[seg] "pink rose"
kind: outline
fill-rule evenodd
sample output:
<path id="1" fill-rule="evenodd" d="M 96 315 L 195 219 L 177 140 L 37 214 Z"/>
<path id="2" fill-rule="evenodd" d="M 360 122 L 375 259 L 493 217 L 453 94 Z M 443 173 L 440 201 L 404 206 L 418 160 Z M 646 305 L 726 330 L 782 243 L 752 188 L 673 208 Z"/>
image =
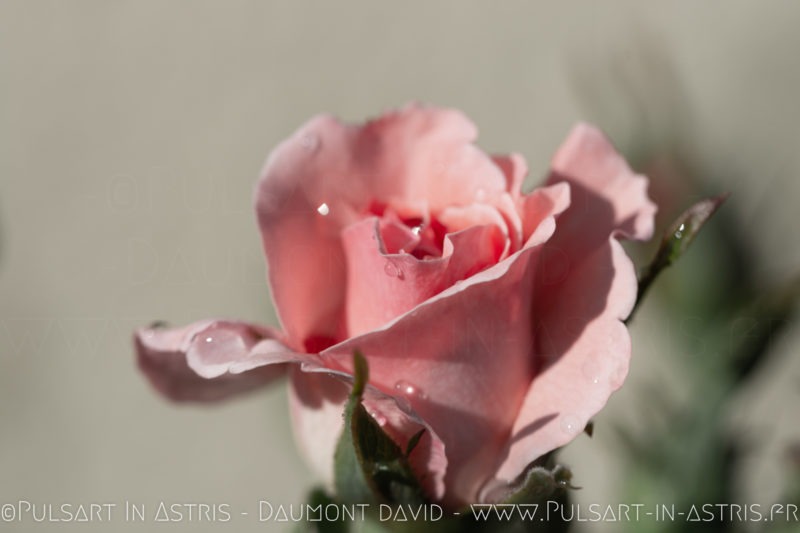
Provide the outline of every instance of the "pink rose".
<path id="1" fill-rule="evenodd" d="M 647 239 L 652 235 L 655 206 L 646 196 L 647 179 L 634 174 L 604 136 L 590 125 L 577 125 L 555 156 L 545 185 L 525 195 L 520 189 L 528 169 L 521 155 L 489 156 L 472 144 L 478 134 L 474 125 L 458 111 L 412 105 L 362 125 L 346 125 L 327 115 L 314 118 L 270 154 L 255 193 L 255 205 L 268 265 L 269 283 L 283 331 L 233 321 L 209 320 L 178 329 L 149 328 L 135 334 L 140 366 L 159 391 L 175 400 L 216 400 L 263 385 L 280 374 L 289 373 L 292 421 L 298 444 L 318 473 L 329 480 L 356 348 L 366 354 L 371 381 L 364 399 L 365 407 L 401 447 L 421 428 L 428 429 L 409 460 L 430 499 L 452 505 L 488 499 L 487 489 L 512 481 L 535 459 L 575 438 L 625 379 L 631 354 L 630 337 L 623 322 L 633 307 L 637 288 L 634 268 L 617 239 Z"/>

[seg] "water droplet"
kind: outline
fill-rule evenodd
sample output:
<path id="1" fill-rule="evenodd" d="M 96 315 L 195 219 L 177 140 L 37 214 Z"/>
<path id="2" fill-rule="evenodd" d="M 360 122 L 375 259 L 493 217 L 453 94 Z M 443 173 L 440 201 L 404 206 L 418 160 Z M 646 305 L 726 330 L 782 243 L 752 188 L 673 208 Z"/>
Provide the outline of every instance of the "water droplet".
<path id="1" fill-rule="evenodd" d="M 418 236 L 419 236 L 423 229 L 423 225 L 417 225 L 411 229 L 412 233 L 413 233 Z"/>
<path id="2" fill-rule="evenodd" d="M 427 395 L 418 387 L 405 380 L 399 380 L 394 386 L 395 390 L 407 396 L 414 397 L 421 399 L 426 399 Z"/>
<path id="3" fill-rule="evenodd" d="M 375 411 L 370 411 L 370 416 L 377 422 L 379 426 L 383 427 L 387 423 L 387 419 L 379 413 Z"/>
<path id="4" fill-rule="evenodd" d="M 683 236 L 686 228 L 684 223 L 682 223 L 679 227 L 674 234 L 675 239 L 681 239 Z"/>
<path id="5" fill-rule="evenodd" d="M 325 216 L 326 216 L 330 213 L 330 209 L 328 205 L 326 203 L 322 203 L 317 207 L 317 211 L 320 215 Z"/>
<path id="6" fill-rule="evenodd" d="M 582 428 L 578 419 L 575 415 L 566 415 L 561 418 L 561 423 L 560 423 L 562 431 L 570 435 L 575 435 L 580 432 L 584 428 Z"/>
<path id="7" fill-rule="evenodd" d="M 319 137 L 316 133 L 310 132 L 302 135 L 300 142 L 301 146 L 309 152 L 313 153 L 318 149 L 321 143 Z"/>
<path id="8" fill-rule="evenodd" d="M 600 377 L 602 369 L 599 361 L 595 358 L 590 358 L 583 364 L 582 369 L 584 375 L 591 383 L 596 384 L 600 384 Z"/>
<path id="9" fill-rule="evenodd" d="M 404 279 L 404 273 L 402 269 L 394 264 L 390 261 L 387 261 L 384 266 L 384 270 L 387 275 L 392 277 L 396 277 L 401 280 Z"/>
<path id="10" fill-rule="evenodd" d="M 236 332 L 220 329 L 218 329 L 207 333 L 196 341 L 191 344 L 190 350 L 194 352 L 199 359 L 209 364 L 213 364 L 246 352 L 247 348 L 242 338 Z"/>

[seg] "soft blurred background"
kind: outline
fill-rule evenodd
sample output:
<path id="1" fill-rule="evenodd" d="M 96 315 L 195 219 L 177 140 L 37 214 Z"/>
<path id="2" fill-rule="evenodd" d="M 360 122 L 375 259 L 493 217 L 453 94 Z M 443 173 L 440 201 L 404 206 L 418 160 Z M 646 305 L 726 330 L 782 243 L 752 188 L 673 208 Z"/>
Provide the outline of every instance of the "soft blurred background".
<path id="1" fill-rule="evenodd" d="M 658 230 L 699 197 L 729 191 L 732 196 L 681 262 L 661 277 L 633 323 L 634 357 L 630 379 L 596 421 L 594 438 L 578 437 L 561 456 L 575 471 L 576 501 L 587 503 L 795 502 L 800 435 L 800 326 L 790 313 L 800 262 L 798 234 L 800 183 L 800 4 L 791 1 L 629 2 L 265 2 L 49 1 L 7 0 L 0 3 L 0 504 L 26 499 L 35 503 L 144 502 L 151 511 L 159 501 L 225 503 L 252 516 L 226 524 L 188 523 L 158 524 L 172 531 L 281 531 L 283 524 L 257 522 L 257 502 L 300 503 L 313 480 L 294 449 L 287 420 L 284 385 L 210 409 L 169 405 L 156 395 L 135 369 L 130 331 L 159 318 L 178 325 L 213 315 L 274 324 L 251 202 L 252 187 L 268 151 L 312 115 L 325 110 L 358 121 L 414 99 L 462 109 L 480 126 L 479 145 L 490 151 L 518 151 L 527 156 L 534 184 L 546 172 L 549 158 L 576 120 L 590 120 L 606 131 L 637 169 L 652 176 L 651 192 L 661 205 Z M 119 506 L 112 524 L 0 524 L 7 531 L 147 531 L 156 526 L 124 523 Z M 582 523 L 576 531 L 681 531 L 684 524 Z M 642 266 L 654 250 L 640 245 L 631 249 Z M 778 530 L 773 525 L 749 523 L 743 530 Z M 701 524 L 693 530 L 725 530 L 725 525 Z"/>

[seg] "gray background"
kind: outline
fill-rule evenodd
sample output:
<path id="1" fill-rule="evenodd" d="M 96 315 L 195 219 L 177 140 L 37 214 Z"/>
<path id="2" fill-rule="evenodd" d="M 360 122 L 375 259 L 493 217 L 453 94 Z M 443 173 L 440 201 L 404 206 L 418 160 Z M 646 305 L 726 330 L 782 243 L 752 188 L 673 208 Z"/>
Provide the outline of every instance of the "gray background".
<path id="1" fill-rule="evenodd" d="M 5 1 L 0 4 L 0 440 L 0 504 L 25 499 L 39 503 L 136 502 L 152 506 L 159 501 L 224 503 L 252 516 L 229 524 L 167 524 L 169 531 L 264 531 L 284 528 L 254 521 L 258 500 L 297 504 L 313 479 L 294 450 L 285 413 L 284 386 L 213 408 L 174 407 L 157 398 L 136 370 L 130 341 L 132 328 L 159 318 L 178 324 L 214 315 L 274 324 L 250 194 L 267 151 L 309 117 L 324 110 L 357 121 L 414 99 L 463 109 L 481 128 L 480 145 L 490 151 L 519 151 L 528 158 L 533 182 L 545 173 L 550 156 L 576 120 L 593 120 L 623 147 L 634 144 L 643 121 L 651 131 L 676 129 L 718 174 L 710 188 L 734 192 L 729 208 L 750 228 L 763 279 L 781 280 L 800 267 L 796 232 L 800 161 L 800 33 L 800 4 L 793 2 L 325 2 L 109 2 Z M 633 410 L 653 376 L 670 376 L 675 395 L 681 393 L 680 372 L 670 363 L 674 322 L 663 321 L 655 298 L 635 324 L 632 378 L 599 418 L 596 438 L 579 437 L 567 451 L 584 502 L 615 502 L 617 450 L 604 421 L 634 421 Z M 741 492 L 744 501 L 768 501 L 781 479 L 783 443 L 800 436 L 797 405 L 800 370 L 796 355 L 800 334 L 796 326 L 778 345 L 781 355 L 742 396 L 731 422 L 759 436 Z M 0 525 L 11 530 L 87 530 L 85 524 Z M 151 526 L 124 524 L 120 508 L 112 525 L 94 524 L 91 530 L 151 530 Z"/>

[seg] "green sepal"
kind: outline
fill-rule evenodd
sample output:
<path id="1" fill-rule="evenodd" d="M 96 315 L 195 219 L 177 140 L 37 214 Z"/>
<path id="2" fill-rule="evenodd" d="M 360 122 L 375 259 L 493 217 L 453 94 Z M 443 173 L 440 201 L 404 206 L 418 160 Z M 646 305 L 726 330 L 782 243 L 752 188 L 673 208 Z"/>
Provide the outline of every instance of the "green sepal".
<path id="1" fill-rule="evenodd" d="M 509 504 L 523 504 L 544 502 L 552 498 L 558 493 L 570 489 L 578 489 L 571 484 L 572 472 L 566 467 L 562 465 L 557 465 L 551 469 L 541 466 L 533 466 L 525 472 L 520 483 L 515 487 L 511 488 L 509 493 L 505 497 L 502 503 Z"/>
<path id="2" fill-rule="evenodd" d="M 335 484 L 338 501 L 349 503 L 422 505 L 426 502 L 422 490 L 409 465 L 408 457 L 422 437 L 423 431 L 418 432 L 407 442 L 405 454 L 362 405 L 362 397 L 369 378 L 367 360 L 357 350 L 354 354 L 354 383 L 344 411 L 344 430 L 337 446 L 334 464 Z"/>

